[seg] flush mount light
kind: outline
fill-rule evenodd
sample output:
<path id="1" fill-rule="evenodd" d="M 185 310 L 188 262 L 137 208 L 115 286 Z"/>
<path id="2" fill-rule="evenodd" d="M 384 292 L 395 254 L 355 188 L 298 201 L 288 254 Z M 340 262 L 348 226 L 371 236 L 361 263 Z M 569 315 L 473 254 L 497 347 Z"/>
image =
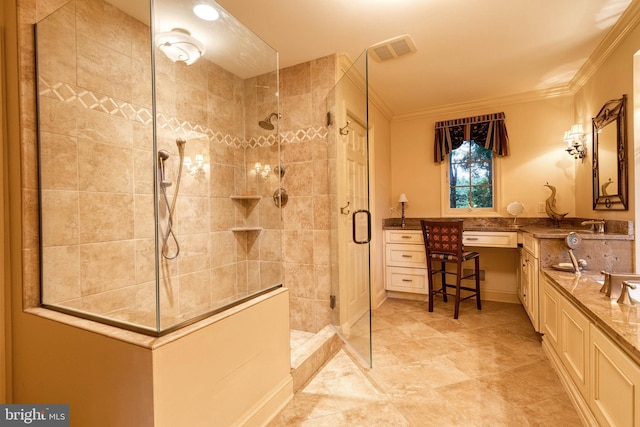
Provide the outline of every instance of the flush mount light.
<path id="1" fill-rule="evenodd" d="M 176 28 L 168 32 L 160 33 L 156 35 L 155 40 L 157 46 L 171 61 L 176 62 L 180 61 L 185 63 L 186 65 L 190 65 L 194 63 L 204 54 L 205 50 L 204 45 L 198 40 L 191 36 L 187 30 Z"/>
<path id="2" fill-rule="evenodd" d="M 208 21 L 216 21 L 219 17 L 219 12 L 212 6 L 208 4 L 199 4 L 195 6 L 194 5 L 193 10 L 194 14 L 201 19 Z"/>

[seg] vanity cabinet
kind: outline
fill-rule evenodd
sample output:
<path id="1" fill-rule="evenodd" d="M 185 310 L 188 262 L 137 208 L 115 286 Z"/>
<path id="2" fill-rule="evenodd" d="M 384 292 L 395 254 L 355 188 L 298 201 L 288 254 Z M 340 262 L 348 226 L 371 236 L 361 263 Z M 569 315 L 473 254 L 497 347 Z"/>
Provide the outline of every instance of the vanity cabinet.
<path id="1" fill-rule="evenodd" d="M 539 242 L 529 234 L 523 233 L 523 245 L 520 251 L 520 265 L 518 289 L 518 296 L 528 315 L 531 321 L 535 331 L 540 331 L 539 318 L 539 270 L 540 266 L 539 255 Z"/>
<path id="2" fill-rule="evenodd" d="M 590 323 L 587 317 L 580 312 L 575 306 L 566 300 L 562 300 L 560 306 L 560 333 L 558 341 L 558 348 L 560 357 L 568 373 L 571 377 L 574 383 L 584 398 L 587 399 L 588 395 L 589 377 L 589 339 Z"/>
<path id="3" fill-rule="evenodd" d="M 392 291 L 409 292 L 419 294 L 428 294 L 428 289 L 426 257 L 423 241 L 422 232 L 418 230 L 385 230 L 385 289 Z"/>
<path id="4" fill-rule="evenodd" d="M 558 291 L 551 286 L 541 286 L 540 299 L 540 332 L 544 334 L 546 340 L 556 352 L 559 352 L 559 347 L 558 345 L 560 329 L 560 316 L 561 310 L 560 305 L 561 301 L 561 297 Z"/>
<path id="5" fill-rule="evenodd" d="M 591 324 L 590 369 L 591 373 L 590 386 L 589 405 L 600 426 L 640 426 L 640 367 L 623 352 L 619 349 L 617 345 L 595 326 Z"/>
<path id="6" fill-rule="evenodd" d="M 543 345 L 550 359 L 569 391 L 586 425 L 612 426 L 640 426 L 640 366 L 570 300 L 562 294 L 545 278 L 541 276 L 540 313 L 540 324 L 543 335 Z"/>

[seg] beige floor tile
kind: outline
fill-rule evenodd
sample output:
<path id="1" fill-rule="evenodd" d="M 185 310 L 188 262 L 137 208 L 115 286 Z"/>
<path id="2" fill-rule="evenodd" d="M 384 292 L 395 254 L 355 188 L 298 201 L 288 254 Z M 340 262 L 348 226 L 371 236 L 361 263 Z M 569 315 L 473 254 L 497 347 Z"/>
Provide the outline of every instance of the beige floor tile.
<path id="1" fill-rule="evenodd" d="M 328 362 L 270 425 L 270 427 L 293 426 L 417 426 L 580 426 L 581 422 L 570 400 L 542 349 L 539 336 L 534 331 L 522 307 L 517 304 L 484 302 L 482 311 L 477 311 L 473 300 L 462 302 L 459 320 L 453 320 L 453 304 L 435 300 L 434 312 L 428 313 L 426 302 L 389 299 L 372 314 L 373 344 L 373 369 L 363 367 L 343 349 Z"/>

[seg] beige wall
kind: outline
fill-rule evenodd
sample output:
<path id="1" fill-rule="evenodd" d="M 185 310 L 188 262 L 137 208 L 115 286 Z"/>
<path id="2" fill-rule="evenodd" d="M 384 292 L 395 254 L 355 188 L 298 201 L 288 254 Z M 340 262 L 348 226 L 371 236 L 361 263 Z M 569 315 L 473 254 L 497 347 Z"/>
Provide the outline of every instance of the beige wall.
<path id="1" fill-rule="evenodd" d="M 285 289 L 273 293 L 247 309 L 241 309 L 225 317 L 220 321 L 153 350 L 153 391 L 155 427 L 191 426 L 196 427 L 244 425 L 249 426 L 263 425 L 278 413 L 293 395 L 293 386 L 290 370 L 290 360 L 288 298 L 289 293 Z"/>
<path id="2" fill-rule="evenodd" d="M 640 91 L 640 62 L 636 56 L 640 48 L 640 27 L 636 26 L 626 36 L 616 48 L 612 50 L 586 82 L 577 92 L 575 98 L 575 111 L 576 121 L 584 124 L 586 129 L 591 129 L 591 118 L 596 116 L 606 101 L 619 98 L 627 93 L 627 135 L 628 145 L 627 150 L 629 181 L 629 210 L 612 212 L 592 210 L 591 200 L 592 186 L 590 165 L 586 164 L 577 171 L 576 186 L 576 203 L 579 216 L 583 216 L 610 219 L 634 220 L 636 232 L 634 250 L 634 268 L 636 272 L 640 270 L 640 260 L 637 256 L 640 237 L 638 233 L 638 224 L 640 220 L 640 213 L 636 206 L 640 190 L 639 178 L 636 173 L 637 162 L 640 157 L 640 147 L 635 142 L 640 131 L 640 122 L 636 120 Z M 589 131 L 588 139 L 590 152 L 592 139 Z"/>
<path id="3" fill-rule="evenodd" d="M 433 162 L 434 127 L 436 121 L 467 117 L 504 111 L 509 139 L 510 155 L 499 159 L 500 178 L 498 184 L 502 195 L 499 207 L 500 216 L 507 216 L 506 205 L 515 199 L 525 205 L 524 217 L 545 217 L 545 213 L 538 213 L 538 202 L 544 202 L 550 195 L 550 191 L 543 186 L 546 182 L 557 187 L 557 209 L 575 216 L 574 182 L 575 168 L 578 163 L 564 151 L 563 134 L 573 121 L 573 101 L 570 95 L 540 100 L 466 110 L 457 112 L 435 113 L 427 116 L 393 119 L 391 127 L 391 156 L 392 194 L 391 207 L 397 208 L 396 201 L 400 193 L 405 193 L 409 201 L 406 207 L 406 216 L 411 217 L 441 217 L 441 200 L 442 180 L 441 165 Z"/>
<path id="4" fill-rule="evenodd" d="M 70 403 L 71 426 L 153 426 L 153 368 L 151 351 L 147 349 L 65 324 L 29 314 L 17 313 L 14 319 L 14 339 L 15 357 L 14 362 L 13 403 Z"/>
<path id="5" fill-rule="evenodd" d="M 575 96 L 575 117 L 577 123 L 582 123 L 588 134 L 589 161 L 593 160 L 591 154 L 592 150 L 591 119 L 596 116 L 604 104 L 609 100 L 621 98 L 623 94 L 627 94 L 627 129 L 629 168 L 629 211 L 592 211 L 592 193 L 591 164 L 587 162 L 577 170 L 576 183 L 576 203 L 579 216 L 596 217 L 610 219 L 634 220 L 634 213 L 636 209 L 635 184 L 635 154 L 636 148 L 634 131 L 635 117 L 634 75 L 640 77 L 640 70 L 634 70 L 634 56 L 640 48 L 640 27 L 636 27 L 626 37 L 610 54 L 602 63 L 595 72 L 577 92 Z M 635 77 L 636 85 L 639 77 Z"/>

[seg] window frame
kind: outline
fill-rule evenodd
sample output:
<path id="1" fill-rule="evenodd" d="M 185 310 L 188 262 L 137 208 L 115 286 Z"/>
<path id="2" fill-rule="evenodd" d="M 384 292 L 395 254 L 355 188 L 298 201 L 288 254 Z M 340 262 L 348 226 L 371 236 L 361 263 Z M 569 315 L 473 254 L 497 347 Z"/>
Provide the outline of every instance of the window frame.
<path id="1" fill-rule="evenodd" d="M 493 198 L 493 208 L 475 208 L 471 207 L 461 208 L 450 208 L 450 169 L 451 165 L 450 158 L 450 152 L 441 164 L 441 215 L 444 217 L 493 217 L 500 216 L 501 197 L 500 172 L 501 157 L 493 153 L 492 156 L 493 180 L 492 184 Z"/>

